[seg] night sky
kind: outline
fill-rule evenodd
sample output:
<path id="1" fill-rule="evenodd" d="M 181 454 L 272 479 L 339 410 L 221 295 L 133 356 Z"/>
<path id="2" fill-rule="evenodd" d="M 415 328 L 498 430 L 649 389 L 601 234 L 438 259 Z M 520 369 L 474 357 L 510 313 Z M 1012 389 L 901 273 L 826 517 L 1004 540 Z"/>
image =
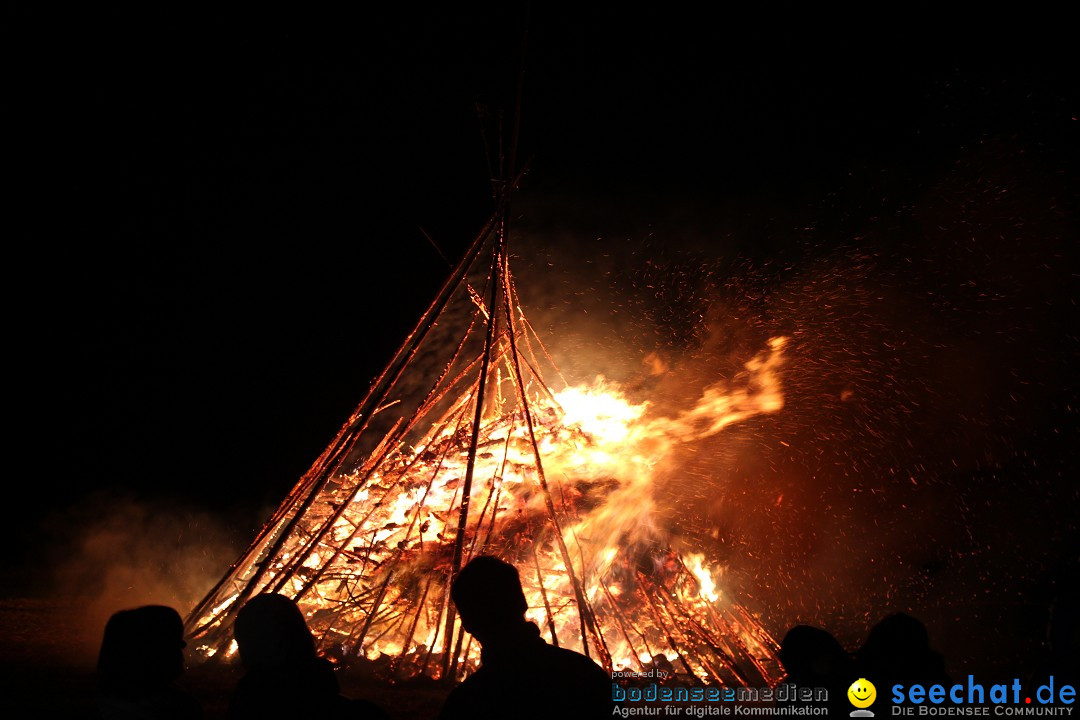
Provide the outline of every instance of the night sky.
<path id="1" fill-rule="evenodd" d="M 449 272 L 421 228 L 456 260 L 493 207 L 478 105 L 486 108 L 489 140 L 500 109 L 511 116 L 523 13 L 509 4 L 483 11 L 417 10 L 337 16 L 198 15 L 189 9 L 85 12 L 47 17 L 17 8 L 7 107 L 9 343 L 14 496 L 29 509 L 5 528 L 19 548 L 4 575 L 9 593 L 44 591 L 56 562 L 77 553 L 81 531 L 114 505 L 144 508 L 141 518 L 179 517 L 196 536 L 208 526 L 238 549 L 328 442 Z M 996 503 L 1018 487 L 1042 500 L 1020 508 L 1025 524 L 1055 505 L 1030 549 L 1016 527 L 1009 572 L 1029 554 L 1041 572 L 1072 557 L 1076 534 L 1076 179 L 1080 102 L 1062 19 L 955 22 L 925 17 L 800 19 L 699 17 L 669 9 L 558 12 L 537 4 L 529 22 L 519 158 L 531 160 L 516 207 L 523 236 L 521 287 L 555 287 L 564 319 L 602 295 L 640 331 L 630 356 L 701 344 L 694 318 L 728 307 L 758 315 L 758 329 L 812 327 L 830 300 L 858 298 L 867 282 L 898 301 L 852 313 L 828 331 L 877 343 L 922 337 L 942 355 L 912 354 L 903 367 L 925 387 L 907 398 L 943 409 L 914 411 L 915 441 L 945 432 L 965 410 L 1010 418 L 978 426 L 959 453 Z M 850 379 L 825 361 L 800 365 L 804 391 L 817 367 L 840 391 Z M 834 442 L 878 453 L 860 437 L 840 434 Z M 888 415 L 892 396 L 883 391 L 876 411 Z M 909 448 L 944 463 L 945 451 Z M 724 302 L 698 307 L 709 293 L 724 294 Z M 798 277 L 819 277 L 800 295 Z"/>

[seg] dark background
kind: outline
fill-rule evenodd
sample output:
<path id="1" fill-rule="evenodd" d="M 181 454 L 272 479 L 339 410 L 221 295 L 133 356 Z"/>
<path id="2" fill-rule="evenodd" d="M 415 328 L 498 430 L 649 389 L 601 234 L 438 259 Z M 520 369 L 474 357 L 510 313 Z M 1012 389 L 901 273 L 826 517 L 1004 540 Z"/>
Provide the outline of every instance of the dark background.
<path id="1" fill-rule="evenodd" d="M 15 6 L 7 91 L 7 274 L 12 439 L 4 579 L 10 595 L 56 592 L 55 569 L 83 557 L 86 530 L 120 506 L 143 532 L 172 532 L 176 547 L 224 545 L 223 555 L 206 550 L 205 576 L 216 575 L 332 436 L 447 275 L 447 266 L 419 229 L 427 230 L 451 260 L 459 256 L 492 207 L 477 103 L 510 116 L 521 47 L 522 8 L 508 5 L 472 10 L 411 8 L 340 16 L 189 9 L 66 11 L 47 16 Z M 655 289 L 695 281 L 698 295 L 735 287 L 715 278 L 726 270 L 744 272 L 748 306 L 773 280 L 828 266 L 832 284 L 820 293 L 773 293 L 801 306 L 786 325 L 820 316 L 822 299 L 850 298 L 884 282 L 906 298 L 870 313 L 876 343 L 920 333 L 920 323 L 905 324 L 912 297 L 922 298 L 916 314 L 947 319 L 927 345 L 949 347 L 951 330 L 963 338 L 940 376 L 936 360 L 904 365 L 930 388 L 970 383 L 938 411 L 915 412 L 915 443 L 953 425 L 960 405 L 1005 419 L 971 431 L 968 513 L 1010 526 L 1008 562 L 982 561 L 989 574 L 1012 573 L 1031 558 L 1034 577 L 1019 591 L 986 581 L 987 592 L 1033 610 L 1016 632 L 1037 632 L 1052 592 L 1054 569 L 1075 561 L 1076 159 L 1079 104 L 1065 20 L 1049 16 L 951 20 L 884 10 L 881 17 L 735 17 L 659 8 L 557 11 L 537 6 L 529 22 L 520 157 L 532 159 L 518 206 L 530 256 L 551 258 L 527 265 L 522 295 L 533 272 L 571 273 L 601 257 L 609 271 L 568 284 L 564 308 L 593 285 L 619 299 L 621 310 L 656 325 L 655 345 L 668 349 L 698 338 L 684 310 L 698 301 Z M 1007 508 L 1013 492 L 1030 500 L 1012 521 Z M 940 617 L 966 613 L 959 601 Z M 969 584 L 964 603 L 983 592 Z M 851 436 L 834 441 L 858 450 Z"/>

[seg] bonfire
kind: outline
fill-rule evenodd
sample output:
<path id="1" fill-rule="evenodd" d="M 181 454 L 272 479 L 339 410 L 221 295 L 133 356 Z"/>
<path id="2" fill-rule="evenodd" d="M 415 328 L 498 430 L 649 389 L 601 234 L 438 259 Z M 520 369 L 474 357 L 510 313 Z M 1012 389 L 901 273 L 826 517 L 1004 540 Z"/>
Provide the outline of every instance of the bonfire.
<path id="1" fill-rule="evenodd" d="M 632 400 L 614 383 L 598 378 L 584 385 L 567 382 L 523 311 L 510 267 L 504 207 L 481 230 L 436 297 L 353 414 L 233 566 L 189 616 L 186 630 L 199 658 L 231 658 L 236 651 L 230 627 L 240 607 L 255 594 L 275 591 L 298 601 L 323 653 L 339 662 L 367 664 L 394 680 L 422 676 L 457 681 L 478 667 L 480 647 L 462 628 L 448 594 L 453 575 L 471 558 L 483 554 L 500 557 L 518 567 L 529 604 L 528 614 L 551 643 L 586 653 L 611 672 L 661 672 L 677 678 L 734 685 L 775 685 L 781 677 L 774 639 L 723 585 L 723 568 L 705 547 L 690 547 L 657 522 L 656 475 L 682 446 L 703 440 L 751 416 L 779 411 L 783 404 L 780 376 L 785 338 L 772 338 L 738 375 L 704 389 L 696 403 L 674 414 L 659 414 L 648 401 Z"/>

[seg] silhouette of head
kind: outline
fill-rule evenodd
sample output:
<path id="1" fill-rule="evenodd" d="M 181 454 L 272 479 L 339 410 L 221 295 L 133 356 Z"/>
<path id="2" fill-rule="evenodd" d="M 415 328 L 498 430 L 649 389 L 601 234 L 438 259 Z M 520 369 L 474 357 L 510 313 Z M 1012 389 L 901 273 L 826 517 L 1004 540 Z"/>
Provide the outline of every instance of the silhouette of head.
<path id="1" fill-rule="evenodd" d="M 301 665 L 313 661 L 316 656 L 314 641 L 301 611 L 294 601 L 282 595 L 274 594 L 261 594 L 251 599 L 238 613 L 234 625 L 234 634 L 242 662 L 247 669 L 279 669 Z"/>
<path id="2" fill-rule="evenodd" d="M 112 615 L 106 625 L 97 666 L 100 689 L 107 694 L 128 696 L 152 692 L 171 682 L 183 673 L 183 623 L 177 611 L 170 607 L 153 605 L 118 612 Z"/>
<path id="3" fill-rule="evenodd" d="M 931 652 L 927 630 L 923 623 L 906 613 L 895 613 L 884 618 L 873 627 L 859 652 L 860 658 L 873 664 L 886 663 L 891 666 L 898 667 L 920 663 Z"/>
<path id="4" fill-rule="evenodd" d="M 835 638 L 825 630 L 807 625 L 799 625 L 788 631 L 781 644 L 779 658 L 789 676 L 797 683 L 806 683 L 812 680 L 822 680 L 833 677 L 848 670 L 851 660 L 847 653 Z"/>
<path id="5" fill-rule="evenodd" d="M 477 556 L 462 569 L 452 584 L 451 595 L 465 628 L 482 644 L 496 640 L 507 631 L 524 622 L 524 614 L 528 607 L 522 588 L 518 571 L 514 566 L 490 556 Z"/>
<path id="6" fill-rule="evenodd" d="M 866 641 L 858 653 L 858 659 L 866 671 L 895 682 L 931 684 L 948 682 L 942 656 L 931 648 L 927 630 L 923 623 L 906 613 L 895 613 L 884 618 L 871 629 Z"/>

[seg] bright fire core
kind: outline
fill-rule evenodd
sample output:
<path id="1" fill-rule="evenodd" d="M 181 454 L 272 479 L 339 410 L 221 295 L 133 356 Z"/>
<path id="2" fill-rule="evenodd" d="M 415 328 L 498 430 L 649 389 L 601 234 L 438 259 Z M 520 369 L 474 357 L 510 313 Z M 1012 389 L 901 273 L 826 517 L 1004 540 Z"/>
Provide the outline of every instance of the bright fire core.
<path id="1" fill-rule="evenodd" d="M 680 445 L 707 438 L 748 417 L 783 408 L 780 372 L 786 339 L 774 338 L 732 381 L 706 387 L 695 405 L 670 417 L 655 414 L 648 403 L 632 403 L 615 384 L 602 380 L 552 393 L 538 380 L 515 388 L 510 345 L 503 335 L 493 358 L 479 432 L 461 562 L 480 554 L 493 554 L 517 565 L 529 605 L 528 614 L 550 642 L 588 653 L 610 669 L 646 670 L 655 666 L 677 673 L 738 684 L 778 681 L 774 640 L 724 587 L 723 568 L 702 548 L 684 547 L 657 522 L 656 480 Z M 464 489 L 477 388 L 475 383 L 444 409 L 419 441 L 376 450 L 379 461 L 336 473 L 311 505 L 292 512 L 301 514 L 276 553 L 259 556 L 238 571 L 195 625 L 210 637 L 239 598 L 239 580 L 261 565 L 265 571 L 257 590 L 281 592 L 297 599 L 323 652 L 344 662 L 379 663 L 395 678 L 443 674 L 448 649 L 458 658 L 457 673 L 469 673 L 479 662 L 479 646 L 455 623 L 447 636 L 448 584 Z M 202 642 L 203 653 L 231 652 L 227 638 Z"/>

